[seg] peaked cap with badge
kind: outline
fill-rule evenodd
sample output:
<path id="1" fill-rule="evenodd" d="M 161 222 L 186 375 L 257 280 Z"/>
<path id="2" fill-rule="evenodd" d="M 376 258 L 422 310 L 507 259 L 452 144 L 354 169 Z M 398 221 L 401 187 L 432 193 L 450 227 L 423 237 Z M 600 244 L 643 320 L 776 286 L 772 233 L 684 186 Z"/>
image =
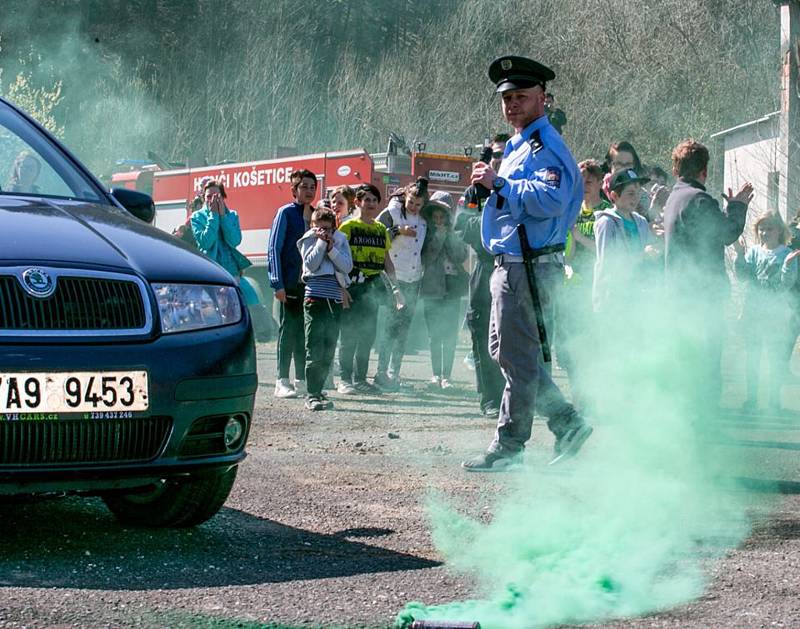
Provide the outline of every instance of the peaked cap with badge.
<path id="1" fill-rule="evenodd" d="M 545 83 L 555 78 L 555 73 L 549 68 L 537 62 L 527 58 L 518 56 L 503 56 L 493 61 L 490 65 L 488 72 L 489 78 L 496 86 L 496 93 L 501 93 L 509 90 L 530 88 L 540 84 L 544 90 Z"/>

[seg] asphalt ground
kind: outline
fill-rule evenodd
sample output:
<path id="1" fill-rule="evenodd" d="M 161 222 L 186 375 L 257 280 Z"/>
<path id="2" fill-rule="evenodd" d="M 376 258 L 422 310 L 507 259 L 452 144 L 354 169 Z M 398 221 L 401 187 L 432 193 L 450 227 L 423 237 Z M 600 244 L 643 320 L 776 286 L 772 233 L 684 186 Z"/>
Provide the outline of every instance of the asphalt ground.
<path id="1" fill-rule="evenodd" d="M 274 343 L 258 345 L 260 386 L 247 456 L 227 505 L 210 522 L 189 530 L 150 530 L 119 526 L 98 498 L 67 498 L 13 501 L 0 503 L 0 627 L 140 626 L 145 627 L 390 627 L 398 611 L 410 600 L 432 604 L 475 597 L 475 582 L 448 570 L 432 543 L 423 502 L 431 491 L 443 492 L 461 504 L 465 512 L 488 521 L 493 504 L 506 487 L 503 475 L 469 475 L 460 468 L 461 459 L 486 447 L 495 421 L 479 416 L 470 373 L 462 362 L 466 349 L 462 343 L 456 356 L 453 391 L 428 390 L 428 352 L 409 355 L 403 371 L 411 388 L 378 397 L 344 397 L 332 392 L 335 410 L 315 413 L 304 410 L 302 400 L 273 400 L 275 358 Z M 701 598 L 679 608 L 641 618 L 619 620 L 604 627 L 800 627 L 800 417 L 793 415 L 768 418 L 754 432 L 751 418 L 733 413 L 724 417 L 736 446 L 755 461 L 748 483 L 753 497 L 753 533 L 740 547 L 706 565 L 711 585 Z M 553 439 L 537 420 L 525 463 L 545 470 Z M 800 381 L 785 390 L 785 399 L 800 410 Z M 729 378 L 731 405 L 738 405 L 737 370 Z M 556 379 L 565 387 L 563 373 L 556 370 Z"/>

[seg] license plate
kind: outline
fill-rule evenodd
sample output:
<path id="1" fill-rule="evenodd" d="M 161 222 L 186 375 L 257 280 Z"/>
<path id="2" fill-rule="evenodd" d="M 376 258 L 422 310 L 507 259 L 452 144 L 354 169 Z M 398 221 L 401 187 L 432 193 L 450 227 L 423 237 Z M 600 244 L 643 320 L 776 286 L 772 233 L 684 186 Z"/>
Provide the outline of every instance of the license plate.
<path id="1" fill-rule="evenodd" d="M 73 413 L 93 411 L 145 411 L 149 406 L 147 371 L 120 372 L 0 373 L 0 413 L 40 412 L 45 413 Z"/>

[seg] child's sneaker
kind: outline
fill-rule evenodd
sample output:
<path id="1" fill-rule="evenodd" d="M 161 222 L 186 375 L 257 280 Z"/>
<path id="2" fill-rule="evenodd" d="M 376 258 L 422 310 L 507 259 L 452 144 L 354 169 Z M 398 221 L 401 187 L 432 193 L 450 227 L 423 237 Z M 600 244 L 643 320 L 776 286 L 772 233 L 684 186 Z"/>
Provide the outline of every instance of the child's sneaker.
<path id="1" fill-rule="evenodd" d="M 375 385 L 382 387 L 389 384 L 391 380 L 386 372 L 377 371 L 373 379 Z"/>
<path id="2" fill-rule="evenodd" d="M 364 380 L 365 381 L 357 381 L 353 386 L 356 392 L 361 394 L 376 395 L 380 395 L 381 391 L 378 387 Z"/>
<path id="3" fill-rule="evenodd" d="M 442 389 L 449 389 L 453 387 L 453 385 L 448 379 L 444 378 L 443 377 L 440 381 L 440 385 Z"/>
<path id="4" fill-rule="evenodd" d="M 399 390 L 399 379 L 393 378 L 386 373 L 378 372 L 373 379 L 374 384 L 378 386 L 381 390 L 389 392 L 395 392 Z"/>
<path id="5" fill-rule="evenodd" d="M 325 405 L 321 398 L 316 396 L 309 396 L 305 403 L 305 409 L 312 411 L 320 411 L 325 409 Z"/>
<path id="6" fill-rule="evenodd" d="M 428 384 L 428 387 L 433 389 L 437 389 L 441 388 L 441 380 L 440 376 L 433 376 L 430 380 Z"/>
<path id="7" fill-rule="evenodd" d="M 749 398 L 741 405 L 740 410 L 744 413 L 753 413 L 758 410 L 757 401 L 751 398 Z"/>
<path id="8" fill-rule="evenodd" d="M 297 398 L 297 392 L 291 384 L 288 378 L 281 378 L 276 381 L 274 396 L 276 398 Z"/>
<path id="9" fill-rule="evenodd" d="M 352 383 L 343 380 L 339 382 L 337 389 L 340 394 L 345 395 L 355 395 L 357 392 L 354 387 Z"/>
<path id="10" fill-rule="evenodd" d="M 329 410 L 334 407 L 334 403 L 328 398 L 327 394 L 323 391 L 319 397 L 322 402 L 324 410 Z"/>

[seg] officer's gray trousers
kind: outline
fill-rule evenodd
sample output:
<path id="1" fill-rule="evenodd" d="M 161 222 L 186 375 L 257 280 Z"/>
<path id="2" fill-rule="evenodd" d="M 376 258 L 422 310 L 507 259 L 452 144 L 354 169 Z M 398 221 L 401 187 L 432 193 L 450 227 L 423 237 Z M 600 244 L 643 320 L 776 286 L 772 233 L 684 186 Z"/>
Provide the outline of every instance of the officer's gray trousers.
<path id="1" fill-rule="evenodd" d="M 521 451 L 530 437 L 534 410 L 548 417 L 548 427 L 557 437 L 582 421 L 554 383 L 543 363 L 532 298 L 524 264 L 511 262 L 496 266 L 491 278 L 492 301 L 489 330 L 489 351 L 492 358 L 499 366 L 506 380 L 495 437 L 488 451 L 513 454 Z M 538 290 L 543 310 L 547 313 L 545 320 L 552 323 L 556 288 L 563 279 L 563 267 L 553 263 L 534 264 Z M 553 338 L 552 324 L 547 330 L 548 338 Z"/>

